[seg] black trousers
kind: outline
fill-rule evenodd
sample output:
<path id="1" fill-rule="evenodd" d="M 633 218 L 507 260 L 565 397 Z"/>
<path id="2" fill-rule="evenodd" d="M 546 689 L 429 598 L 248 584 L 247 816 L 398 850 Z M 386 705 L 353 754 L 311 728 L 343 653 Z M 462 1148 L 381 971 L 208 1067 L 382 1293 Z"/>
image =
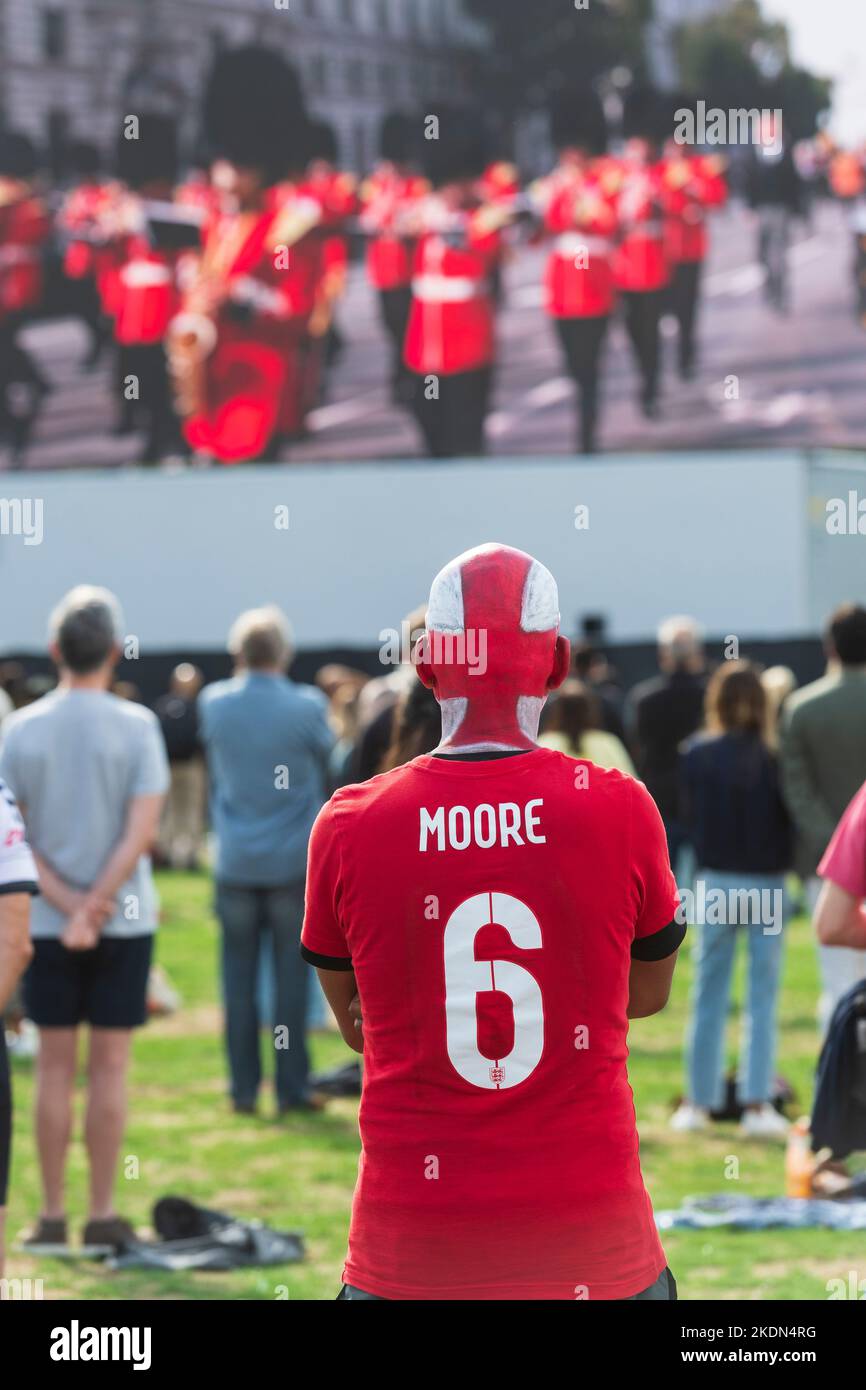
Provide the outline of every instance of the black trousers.
<path id="1" fill-rule="evenodd" d="M 609 316 L 559 318 L 555 320 L 558 335 L 565 359 L 568 372 L 576 384 L 578 396 L 578 420 L 576 446 L 580 453 L 590 453 L 594 451 L 598 411 L 600 357 L 609 321 Z"/>
<path id="2" fill-rule="evenodd" d="M 698 261 L 677 263 L 668 292 L 668 305 L 678 324 L 678 365 L 681 373 L 690 373 L 695 361 L 695 334 L 702 262 Z"/>
<path id="3" fill-rule="evenodd" d="M 636 356 L 641 380 L 641 400 L 644 405 L 652 405 L 657 400 L 660 356 L 660 333 L 659 328 L 663 297 L 663 290 L 650 291 L 622 291 L 625 316 L 625 325 Z"/>
<path id="4" fill-rule="evenodd" d="M 438 376 L 413 374 L 413 411 L 418 422 L 429 456 L 438 458 L 479 456 L 484 452 L 484 424 L 487 413 L 492 377 L 491 369 L 486 367 L 465 372 Z"/>
<path id="5" fill-rule="evenodd" d="M 174 411 L 165 350 L 161 341 L 153 344 L 118 345 L 116 364 L 116 387 L 121 405 L 121 419 L 126 429 L 140 428 L 144 431 L 143 462 L 156 462 L 168 452 L 181 448 L 181 431 Z M 129 377 L 137 378 L 138 398 L 128 399 Z"/>
<path id="6" fill-rule="evenodd" d="M 9 315 L 0 320 L 0 432 L 8 438 L 12 446 L 14 458 L 18 459 L 27 446 L 47 384 L 35 360 L 27 349 L 20 344 L 18 334 L 25 321 L 23 315 Z M 13 387 L 21 387 L 27 398 L 26 403 L 21 402 L 13 392 Z"/>
<path id="7" fill-rule="evenodd" d="M 406 405 L 411 403 L 412 386 L 410 374 L 404 363 L 403 353 L 412 296 L 410 286 L 379 291 L 380 314 L 383 326 L 390 341 L 390 382 L 392 397 L 395 403 Z"/>

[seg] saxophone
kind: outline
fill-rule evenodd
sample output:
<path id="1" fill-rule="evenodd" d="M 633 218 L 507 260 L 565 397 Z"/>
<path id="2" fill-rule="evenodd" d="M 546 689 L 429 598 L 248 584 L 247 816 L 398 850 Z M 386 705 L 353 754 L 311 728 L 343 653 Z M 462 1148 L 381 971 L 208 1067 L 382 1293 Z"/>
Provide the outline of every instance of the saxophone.
<path id="1" fill-rule="evenodd" d="M 166 352 L 176 407 L 180 416 L 184 418 L 202 413 L 206 405 L 207 360 L 215 347 L 217 340 L 217 327 L 212 310 L 206 309 L 205 305 L 209 297 L 203 291 L 208 281 L 202 280 L 188 294 L 185 305 L 169 324 L 166 341 Z"/>

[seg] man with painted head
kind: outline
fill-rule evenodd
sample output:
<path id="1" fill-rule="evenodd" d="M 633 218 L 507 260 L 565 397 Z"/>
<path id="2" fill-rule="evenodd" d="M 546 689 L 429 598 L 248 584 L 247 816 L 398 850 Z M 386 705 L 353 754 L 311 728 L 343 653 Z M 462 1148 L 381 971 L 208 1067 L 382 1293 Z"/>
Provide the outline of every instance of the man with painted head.
<path id="1" fill-rule="evenodd" d="M 419 676 L 441 703 L 443 735 L 437 750 L 365 783 L 340 789 L 320 813 L 311 840 L 302 953 L 316 966 L 346 1042 L 365 1057 L 360 1117 L 362 1150 L 341 1299 L 668 1299 L 676 1296 L 641 1176 L 633 1100 L 626 1070 L 628 1020 L 663 1008 L 684 929 L 674 921 L 677 899 L 659 813 L 640 782 L 537 745 L 538 720 L 547 696 L 568 674 L 570 645 L 561 634 L 556 583 L 547 568 L 520 550 L 487 543 L 452 560 L 434 579 L 416 662 Z"/>

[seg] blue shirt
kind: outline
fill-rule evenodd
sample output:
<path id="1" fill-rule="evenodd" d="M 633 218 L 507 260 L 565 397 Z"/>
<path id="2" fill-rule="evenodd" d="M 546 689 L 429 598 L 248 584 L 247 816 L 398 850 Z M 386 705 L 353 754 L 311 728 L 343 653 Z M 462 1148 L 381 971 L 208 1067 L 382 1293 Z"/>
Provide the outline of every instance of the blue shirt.
<path id="1" fill-rule="evenodd" d="M 242 886 L 278 886 L 304 879 L 307 847 L 312 824 L 325 797 L 325 767 L 335 739 L 327 720 L 325 696 L 313 687 L 297 684 L 282 675 L 251 672 L 207 686 L 199 697 L 200 734 L 206 750 L 210 780 L 211 819 L 216 838 L 215 876 L 221 881 Z"/>

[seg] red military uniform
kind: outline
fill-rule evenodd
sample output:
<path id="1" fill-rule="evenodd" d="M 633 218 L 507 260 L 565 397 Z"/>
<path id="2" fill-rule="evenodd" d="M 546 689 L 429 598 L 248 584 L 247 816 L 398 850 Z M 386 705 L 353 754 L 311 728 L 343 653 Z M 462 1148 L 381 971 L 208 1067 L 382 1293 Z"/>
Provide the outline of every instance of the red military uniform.
<path id="1" fill-rule="evenodd" d="M 666 158 L 663 167 L 664 240 L 666 256 L 671 265 L 705 259 L 708 247 L 706 216 L 708 210 L 723 206 L 727 197 L 727 187 L 721 162 L 715 156 L 683 155 Z"/>
<path id="2" fill-rule="evenodd" d="M 418 225 L 419 236 L 414 259 L 411 305 L 406 333 L 404 361 L 414 383 L 413 406 L 429 452 L 433 457 L 469 456 L 481 454 L 494 351 L 495 306 L 492 281 L 502 252 L 501 228 L 508 214 L 489 206 L 452 207 L 437 195 L 432 195 L 419 210 Z"/>
<path id="3" fill-rule="evenodd" d="M 108 186 L 100 181 L 90 181 L 82 183 L 68 193 L 58 215 L 58 225 L 67 238 L 63 261 L 63 272 L 67 278 L 76 280 L 96 277 L 100 249 L 104 240 L 104 218 L 111 196 Z"/>
<path id="4" fill-rule="evenodd" d="M 605 193 L 599 173 L 592 167 L 581 169 L 563 164 L 550 178 L 544 214 L 545 229 L 554 239 L 545 274 L 545 308 L 555 318 L 588 317 L 610 314 L 615 296 L 613 266 L 614 242 L 617 220 L 614 200 Z"/>
<path id="5" fill-rule="evenodd" d="M 548 180 L 543 193 L 545 231 L 554 239 L 545 274 L 545 308 L 554 321 L 567 368 L 575 383 L 580 406 L 577 445 L 583 454 L 594 451 L 598 401 L 599 360 L 607 326 L 615 301 L 613 266 L 614 243 L 617 221 L 614 198 L 595 165 L 571 158 L 562 162 Z"/>
<path id="6" fill-rule="evenodd" d="M 617 209 L 623 234 L 614 261 L 614 272 L 617 288 L 628 291 L 644 292 L 659 290 L 667 284 L 669 277 L 669 265 L 664 244 L 664 167 L 658 164 L 643 165 L 624 163 L 620 166 L 620 184 L 618 192 Z"/>
<path id="7" fill-rule="evenodd" d="M 678 323 L 678 358 L 680 374 L 687 379 L 693 372 L 695 360 L 695 335 L 701 266 L 708 251 L 706 211 L 722 206 L 728 194 L 722 163 L 717 157 L 692 154 L 670 141 L 667 156 L 662 165 L 662 194 L 664 213 L 664 240 L 666 256 L 671 269 L 671 281 L 668 295 L 669 305 Z"/>
<path id="8" fill-rule="evenodd" d="M 488 280 L 501 254 L 501 234 L 485 207 L 449 214 L 438 199 L 431 197 L 427 215 L 421 214 L 421 225 L 428 224 L 419 239 L 414 259 L 411 306 L 405 348 L 405 362 L 414 373 L 451 375 L 491 365 L 494 353 L 494 315 Z"/>
<path id="9" fill-rule="evenodd" d="M 402 231 L 406 212 L 430 190 L 426 179 L 411 173 L 404 173 L 391 163 L 385 161 L 363 183 L 360 191 L 361 225 L 369 235 L 366 263 L 368 277 L 375 290 L 386 291 L 408 286 L 412 275 L 413 242 Z"/>
<path id="10" fill-rule="evenodd" d="M 128 229 L 123 248 L 124 257 L 117 274 L 116 306 L 114 330 L 116 342 L 126 345 L 159 343 L 165 338 L 169 323 L 180 307 L 180 292 L 178 286 L 178 264 L 184 254 L 180 251 L 160 249 L 152 244 L 146 229 L 147 204 L 130 194 L 126 204 L 125 222 Z M 190 208 L 190 214 L 194 216 L 196 209 Z"/>
<path id="11" fill-rule="evenodd" d="M 49 221 L 41 200 L 35 196 L 26 182 L 17 179 L 0 177 L 0 320 L 16 316 L 33 308 L 38 304 L 42 291 L 41 248 L 49 233 Z"/>
<path id="12" fill-rule="evenodd" d="M 170 354 L 186 408 L 184 432 L 191 447 L 229 463 L 259 457 L 277 434 L 296 432 L 301 426 L 306 403 L 302 350 L 322 271 L 321 209 L 316 202 L 282 186 L 270 189 L 262 210 L 218 215 L 209 227 L 199 265 L 170 333 Z M 189 335 L 198 343 L 185 367 L 185 340 Z"/>

